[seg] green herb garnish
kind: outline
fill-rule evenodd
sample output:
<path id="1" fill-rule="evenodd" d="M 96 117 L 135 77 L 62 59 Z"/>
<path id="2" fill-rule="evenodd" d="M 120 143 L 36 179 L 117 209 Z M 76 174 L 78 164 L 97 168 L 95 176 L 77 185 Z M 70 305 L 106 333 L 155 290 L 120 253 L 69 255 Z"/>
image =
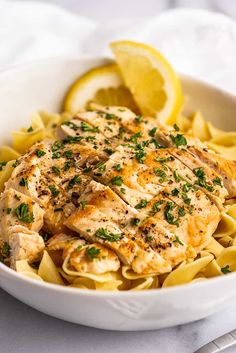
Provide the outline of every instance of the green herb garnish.
<path id="1" fill-rule="evenodd" d="M 229 267 L 229 265 L 224 266 L 226 267 L 221 268 L 221 272 L 224 274 L 231 273 L 232 272 Z"/>
<path id="2" fill-rule="evenodd" d="M 161 200 L 156 202 L 155 202 L 152 207 L 151 211 L 149 212 L 150 216 L 155 216 L 156 213 L 160 211 L 160 207 L 163 203 L 165 201 Z"/>
<path id="3" fill-rule="evenodd" d="M 185 245 L 184 244 L 180 239 L 179 237 L 175 235 L 175 239 L 172 241 L 175 243 L 177 243 L 181 245 Z"/>
<path id="4" fill-rule="evenodd" d="M 116 234 L 110 233 L 104 228 L 100 228 L 96 231 L 95 235 L 99 238 L 103 240 L 105 240 L 111 242 L 115 242 L 121 240 L 123 236 L 123 234 Z"/>
<path id="5" fill-rule="evenodd" d="M 79 127 L 74 123 L 70 121 L 66 121 L 64 122 L 60 125 L 65 125 L 69 127 L 71 129 L 75 131 L 77 131 Z"/>
<path id="6" fill-rule="evenodd" d="M 180 129 L 177 124 L 174 124 L 173 126 L 175 130 L 175 131 L 179 131 Z"/>
<path id="7" fill-rule="evenodd" d="M 183 145 L 187 145 L 187 141 L 185 137 L 181 134 L 177 134 L 176 136 L 170 135 L 170 137 L 174 144 L 178 147 Z"/>
<path id="8" fill-rule="evenodd" d="M 223 187 L 222 183 L 222 179 L 220 177 L 216 177 L 213 181 L 213 182 L 215 185 L 219 185 L 219 186 Z"/>
<path id="9" fill-rule="evenodd" d="M 60 175 L 61 172 L 59 168 L 55 166 L 52 166 L 51 168 L 52 172 L 58 175 Z"/>
<path id="10" fill-rule="evenodd" d="M 23 187 L 27 187 L 28 189 L 28 180 L 27 179 L 22 177 L 19 183 L 19 185 Z"/>
<path id="11" fill-rule="evenodd" d="M 146 207 L 148 203 L 148 201 L 144 199 L 143 199 L 134 207 L 137 209 L 141 209 Z"/>
<path id="12" fill-rule="evenodd" d="M 173 214 L 171 212 L 175 207 L 173 202 L 168 201 L 164 209 L 164 214 L 165 218 L 169 224 L 175 225 L 178 226 L 179 224 L 178 219 L 179 218 L 175 219 Z"/>
<path id="13" fill-rule="evenodd" d="M 5 160 L 4 162 L 0 162 L 0 171 L 2 171 L 4 166 L 6 166 L 7 162 Z"/>
<path id="14" fill-rule="evenodd" d="M 148 134 L 150 135 L 148 136 L 154 137 L 156 133 L 157 129 L 157 127 L 155 127 L 151 129 Z"/>
<path id="15" fill-rule="evenodd" d="M 46 152 L 42 150 L 39 149 L 38 148 L 35 152 L 38 158 L 39 157 L 40 158 L 46 154 Z"/>
<path id="16" fill-rule="evenodd" d="M 143 122 L 143 116 L 136 116 L 135 119 L 134 119 L 137 124 L 141 124 L 139 123 Z"/>
<path id="17" fill-rule="evenodd" d="M 53 185 L 49 185 L 48 187 L 51 192 L 52 196 L 55 197 L 59 195 L 60 191 Z"/>
<path id="18" fill-rule="evenodd" d="M 33 213 L 30 213 L 29 210 L 29 205 L 25 203 L 21 203 L 15 210 L 15 213 L 19 221 L 26 223 L 32 223 L 34 221 L 34 217 Z"/>
<path id="19" fill-rule="evenodd" d="M 118 164 L 114 166 L 114 169 L 117 171 L 121 171 L 122 170 L 122 166 L 119 164 Z"/>
<path id="20" fill-rule="evenodd" d="M 81 130 L 85 132 L 89 132 L 96 133 L 100 131 L 99 128 L 100 127 L 92 127 L 88 124 L 85 122 L 81 122 Z"/>
<path id="21" fill-rule="evenodd" d="M 68 189 L 72 189 L 76 184 L 80 184 L 82 181 L 81 177 L 80 177 L 78 175 L 74 176 L 69 182 L 68 185 Z"/>
<path id="22" fill-rule="evenodd" d="M 101 251 L 101 250 L 95 247 L 91 247 L 86 250 L 86 256 L 90 259 L 88 260 L 92 260 L 92 261 L 97 258 Z"/>
<path id="23" fill-rule="evenodd" d="M 112 185 L 121 186 L 123 184 L 123 180 L 121 176 L 116 176 L 112 178 L 110 182 Z"/>

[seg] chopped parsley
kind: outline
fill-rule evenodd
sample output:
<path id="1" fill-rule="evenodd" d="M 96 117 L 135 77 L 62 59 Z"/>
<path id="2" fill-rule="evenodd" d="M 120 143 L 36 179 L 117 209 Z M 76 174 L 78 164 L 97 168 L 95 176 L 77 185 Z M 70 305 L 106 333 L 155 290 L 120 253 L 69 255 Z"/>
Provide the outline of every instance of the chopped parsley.
<path id="1" fill-rule="evenodd" d="M 110 182 L 112 185 L 121 186 L 123 184 L 123 180 L 121 176 L 117 176 L 113 177 L 110 181 Z"/>
<path id="2" fill-rule="evenodd" d="M 148 203 L 148 201 L 144 199 L 143 199 L 134 207 L 137 209 L 141 209 L 146 207 Z"/>
<path id="3" fill-rule="evenodd" d="M 102 150 L 109 155 L 112 155 L 114 152 L 115 151 L 110 148 L 106 148 Z"/>
<path id="4" fill-rule="evenodd" d="M 34 221 L 34 217 L 33 213 L 30 213 L 29 210 L 29 205 L 25 203 L 21 203 L 15 210 L 15 213 L 19 221 L 26 223 L 32 223 Z"/>
<path id="5" fill-rule="evenodd" d="M 28 189 L 28 180 L 27 179 L 22 177 L 20 181 L 19 180 L 19 185 L 23 187 L 27 187 Z"/>
<path id="6" fill-rule="evenodd" d="M 0 252 L 0 262 L 4 262 L 4 260 L 10 256 L 10 251 L 11 249 L 8 243 L 5 242 L 2 247 L 1 251 Z"/>
<path id="7" fill-rule="evenodd" d="M 7 214 L 10 214 L 12 210 L 12 208 L 7 208 L 5 209 Z"/>
<path id="8" fill-rule="evenodd" d="M 84 210 L 87 204 L 87 201 L 86 200 L 82 200 L 79 202 L 82 210 Z"/>
<path id="9" fill-rule="evenodd" d="M 19 159 L 18 161 L 17 159 L 12 165 L 13 168 L 16 168 L 20 163 Z M 1 170 L 1 169 L 0 168 L 0 170 Z"/>
<path id="10" fill-rule="evenodd" d="M 81 177 L 80 177 L 78 175 L 74 176 L 69 182 L 68 185 L 68 189 L 72 189 L 76 184 L 80 184 L 82 181 Z"/>
<path id="11" fill-rule="evenodd" d="M 28 133 L 33 132 L 33 127 L 31 126 L 27 129 L 27 132 L 30 132 Z"/>
<path id="12" fill-rule="evenodd" d="M 92 167 L 87 167 L 83 169 L 83 171 L 84 173 L 88 173 L 92 171 Z"/>
<path id="13" fill-rule="evenodd" d="M 165 158 L 157 157 L 155 158 L 155 162 L 156 161 L 160 163 L 165 163 L 171 161 L 175 160 L 174 159 L 174 157 L 170 156 Z"/>
<path id="14" fill-rule="evenodd" d="M 174 188 L 171 192 L 172 196 L 177 196 L 179 194 L 180 190 L 178 188 Z"/>
<path id="15" fill-rule="evenodd" d="M 100 172 L 104 172 L 106 169 L 106 164 L 105 166 L 104 162 L 98 162 L 96 165 L 96 167 Z"/>
<path id="16" fill-rule="evenodd" d="M 205 175 L 204 168 L 201 167 L 193 169 L 194 174 L 200 179 L 204 179 L 205 177 Z"/>
<path id="17" fill-rule="evenodd" d="M 189 205 L 190 205 L 191 201 L 191 197 L 190 199 L 186 193 L 182 193 L 181 195 L 184 202 L 185 203 Z"/>
<path id="18" fill-rule="evenodd" d="M 66 150 L 63 154 L 64 157 L 68 158 L 68 159 L 73 157 L 73 152 L 70 150 Z"/>
<path id="19" fill-rule="evenodd" d="M 229 267 L 229 265 L 224 266 L 226 267 L 221 268 L 221 272 L 224 274 L 231 273 L 232 272 Z"/>
<path id="20" fill-rule="evenodd" d="M 154 168 L 154 173 L 158 176 L 160 177 L 159 182 L 161 183 L 165 181 L 166 181 L 167 175 L 162 169 L 158 168 Z"/>
<path id="21" fill-rule="evenodd" d="M 107 113 L 105 115 L 105 119 L 110 120 L 116 119 L 115 120 L 117 119 L 116 115 Z"/>
<path id="22" fill-rule="evenodd" d="M 57 141 L 56 140 L 52 146 L 52 152 L 55 152 L 63 148 L 64 148 L 64 143 L 62 141 L 58 140 Z"/>
<path id="23" fill-rule="evenodd" d="M 121 193 L 124 194 L 126 193 L 126 189 L 124 188 L 120 188 Z"/>
<path id="24" fill-rule="evenodd" d="M 5 161 L 1 162 L 0 163 L 0 171 L 2 171 L 4 166 L 6 166 L 7 162 Z"/>
<path id="25" fill-rule="evenodd" d="M 135 156 L 138 162 L 141 164 L 143 163 L 146 157 L 147 153 L 142 149 L 138 150 L 135 154 Z"/>
<path id="26" fill-rule="evenodd" d="M 59 195 L 60 191 L 53 185 L 49 185 L 48 187 L 51 192 L 52 196 L 55 197 Z"/>
<path id="27" fill-rule="evenodd" d="M 184 209 L 184 207 L 180 207 L 178 211 L 178 213 L 179 217 L 183 217 L 186 213 Z"/>
<path id="28" fill-rule="evenodd" d="M 58 207 L 60 208 L 56 208 L 55 207 L 54 212 L 61 212 L 65 209 L 62 207 Z"/>
<path id="29" fill-rule="evenodd" d="M 142 132 L 138 132 L 133 135 L 128 139 L 126 140 L 130 142 L 137 143 L 138 142 L 138 138 L 142 137 Z"/>
<path id="30" fill-rule="evenodd" d="M 52 166 L 51 171 L 52 169 L 52 172 L 58 175 L 60 175 L 61 172 L 59 168 L 55 166 Z"/>
<path id="31" fill-rule="evenodd" d="M 132 218 L 131 221 L 131 225 L 136 226 L 138 226 L 140 222 L 140 219 L 138 218 Z"/>
<path id="32" fill-rule="evenodd" d="M 164 214 L 166 221 L 170 224 L 178 226 L 179 225 L 178 218 L 176 220 L 173 214 L 171 212 L 175 207 L 173 202 L 168 201 L 164 209 Z"/>
<path id="33" fill-rule="evenodd" d="M 116 234 L 110 233 L 104 228 L 100 228 L 96 231 L 95 235 L 99 238 L 103 240 L 105 240 L 111 242 L 115 242 L 120 240 L 121 238 L 122 240 L 123 234 Z"/>
<path id="34" fill-rule="evenodd" d="M 137 124 L 141 124 L 139 123 L 143 122 L 143 116 L 139 115 L 140 116 L 136 116 L 135 119 L 134 119 Z"/>
<path id="35" fill-rule="evenodd" d="M 119 164 L 118 164 L 114 166 L 114 169 L 117 171 L 121 171 L 122 170 L 122 166 Z"/>
<path id="36" fill-rule="evenodd" d="M 187 145 L 187 141 L 185 137 L 181 134 L 177 134 L 176 136 L 170 135 L 170 137 L 173 142 L 176 146 L 177 147 L 184 145 Z"/>
<path id="37" fill-rule="evenodd" d="M 172 241 L 175 243 L 177 243 L 181 245 L 185 245 L 184 244 L 180 239 L 179 237 L 175 235 L 175 239 Z"/>
<path id="38" fill-rule="evenodd" d="M 219 185 L 219 186 L 223 187 L 221 178 L 220 177 L 216 177 L 213 181 L 213 182 L 215 185 Z"/>
<path id="39" fill-rule="evenodd" d="M 92 127 L 88 124 L 85 122 L 81 122 L 81 130 L 84 132 L 89 132 L 96 133 L 100 131 L 98 127 Z"/>
<path id="40" fill-rule="evenodd" d="M 39 157 L 40 158 L 46 154 L 46 152 L 42 150 L 39 149 L 38 148 L 35 152 L 38 158 Z"/>
<path id="41" fill-rule="evenodd" d="M 148 134 L 150 135 L 148 136 L 154 137 L 156 133 L 157 129 L 157 127 L 155 127 L 151 129 Z"/>
<path id="42" fill-rule="evenodd" d="M 145 242 L 151 242 L 153 239 L 153 237 L 149 235 L 146 235 L 145 240 Z"/>
<path id="43" fill-rule="evenodd" d="M 78 251 L 79 253 L 82 248 L 82 245 L 78 245 L 76 249 L 77 253 Z"/>
<path id="44" fill-rule="evenodd" d="M 191 189 L 192 185 L 189 183 L 185 183 L 182 188 L 183 192 L 185 192 L 185 193 L 189 191 Z"/>
<path id="45" fill-rule="evenodd" d="M 212 192 L 214 190 L 213 186 L 209 185 L 206 181 L 204 169 L 201 167 L 193 169 L 194 174 L 198 177 L 198 179 L 195 183 L 195 184 L 200 186 L 206 189 L 207 191 Z"/>
<path id="46" fill-rule="evenodd" d="M 68 136 L 63 140 L 62 144 L 74 144 L 78 142 L 79 142 L 85 138 L 82 136 Z"/>
<path id="47" fill-rule="evenodd" d="M 69 127 L 71 129 L 75 131 L 77 131 L 79 127 L 74 123 L 70 121 L 66 121 L 64 122 L 60 125 L 65 125 Z"/>
<path id="48" fill-rule="evenodd" d="M 66 161 L 63 168 L 64 171 L 68 171 L 70 168 L 75 166 L 75 162 L 72 160 L 68 160 L 70 161 Z"/>
<path id="49" fill-rule="evenodd" d="M 91 247 L 86 250 L 86 256 L 90 259 L 88 260 L 92 260 L 92 261 L 97 258 L 101 251 L 101 250 L 95 247 Z"/>
<path id="50" fill-rule="evenodd" d="M 176 182 L 180 182 L 182 179 L 179 174 L 178 174 L 176 170 L 173 172 L 173 175 Z"/>
<path id="51" fill-rule="evenodd" d="M 163 203 L 165 201 L 161 200 L 156 202 L 155 202 L 152 207 L 151 211 L 149 212 L 150 216 L 155 216 L 156 213 L 160 211 L 160 207 Z"/>
<path id="52" fill-rule="evenodd" d="M 58 152 L 53 152 L 52 157 L 52 159 L 59 159 L 61 156 L 61 152 L 57 151 Z"/>
<path id="53" fill-rule="evenodd" d="M 175 131 L 179 131 L 180 129 L 177 124 L 174 124 L 173 126 L 175 130 Z"/>

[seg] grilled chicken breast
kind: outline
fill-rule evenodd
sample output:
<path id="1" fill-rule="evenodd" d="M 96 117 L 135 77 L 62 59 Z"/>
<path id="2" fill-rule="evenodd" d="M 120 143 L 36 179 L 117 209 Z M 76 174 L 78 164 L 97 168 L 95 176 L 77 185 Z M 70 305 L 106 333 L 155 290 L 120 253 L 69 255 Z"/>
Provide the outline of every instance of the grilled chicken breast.
<path id="1" fill-rule="evenodd" d="M 11 263 L 13 268 L 16 260 L 24 258 L 32 262 L 39 258 L 44 247 L 41 231 L 45 231 L 52 236 L 46 244 L 49 251 L 60 251 L 64 259 L 68 257 L 71 268 L 80 272 L 99 274 L 109 271 L 116 271 L 122 263 L 127 265 L 138 274 L 159 274 L 166 273 L 183 261 L 195 257 L 207 245 L 218 225 L 225 200 L 236 195 L 236 163 L 225 159 L 209 149 L 200 141 L 161 124 L 152 118 L 143 118 L 122 107 L 107 107 L 95 106 L 96 110 L 80 113 L 70 121 L 64 123 L 57 128 L 58 140 L 54 141 L 46 140 L 34 145 L 27 153 L 18 160 L 11 177 L 6 184 L 0 202 L 0 229 L 2 241 L 11 244 Z"/>

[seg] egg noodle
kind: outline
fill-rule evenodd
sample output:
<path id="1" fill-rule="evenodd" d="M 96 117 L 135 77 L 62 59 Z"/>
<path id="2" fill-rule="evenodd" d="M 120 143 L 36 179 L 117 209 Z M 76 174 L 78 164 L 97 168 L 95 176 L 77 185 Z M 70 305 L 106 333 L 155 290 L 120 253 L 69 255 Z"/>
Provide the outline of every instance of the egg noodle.
<path id="1" fill-rule="evenodd" d="M 79 288 L 102 290 L 140 290 L 173 286 L 192 282 L 203 281 L 209 278 L 217 276 L 223 276 L 228 273 L 236 270 L 236 204 L 234 200 L 229 200 L 224 203 L 225 209 L 221 214 L 221 220 L 207 247 L 202 250 L 196 259 L 188 259 L 176 267 L 169 273 L 162 275 L 139 275 L 135 273 L 127 266 L 123 265 L 121 269 L 116 272 L 108 272 L 100 275 L 96 275 L 87 273 L 80 273 L 74 270 L 72 271 L 68 265 L 70 260 L 70 255 L 67 256 L 61 267 L 57 267 L 50 256 L 50 251 L 45 250 L 37 270 L 28 264 L 26 260 L 17 261 L 16 266 L 16 271 L 31 278 L 56 284 Z M 12 147 L 4 146 L 0 147 L 0 191 L 2 192 L 4 188 L 4 184 L 10 177 L 13 169 L 15 160 L 21 155 L 25 153 L 27 149 L 35 143 L 46 138 L 55 138 L 55 127 L 62 122 L 71 118 L 70 114 L 66 113 L 60 114 L 51 114 L 44 112 L 39 112 L 33 116 L 31 126 L 12 133 L 13 140 Z M 192 117 L 179 116 L 177 123 L 182 131 L 200 139 L 208 145 L 208 147 L 221 154 L 228 159 L 236 160 L 236 132 L 226 132 L 215 127 L 211 123 L 206 121 L 200 112 L 196 112 Z"/>

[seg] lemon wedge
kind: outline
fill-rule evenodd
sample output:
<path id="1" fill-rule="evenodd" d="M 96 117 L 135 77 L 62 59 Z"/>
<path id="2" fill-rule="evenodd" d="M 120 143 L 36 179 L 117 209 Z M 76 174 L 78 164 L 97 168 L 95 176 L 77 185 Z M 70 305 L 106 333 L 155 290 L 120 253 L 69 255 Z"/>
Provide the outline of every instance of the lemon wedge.
<path id="1" fill-rule="evenodd" d="M 110 45 L 120 69 L 126 86 L 131 92 L 138 106 L 143 114 L 147 116 L 155 116 L 160 120 L 169 124 L 173 124 L 175 122 L 183 104 L 183 96 L 180 81 L 168 61 L 155 49 L 147 45 L 135 42 L 127 41 L 118 41 L 120 42 L 115 42 Z"/>
<path id="2" fill-rule="evenodd" d="M 63 103 L 62 110 L 69 113 L 74 114 L 83 109 L 89 108 L 91 102 L 106 106 L 124 106 L 130 108 L 133 112 L 139 113 L 139 110 L 129 90 L 125 86 L 117 64 L 110 64 L 92 69 L 84 74 L 79 79 L 75 81 L 69 89 L 66 95 Z"/>

